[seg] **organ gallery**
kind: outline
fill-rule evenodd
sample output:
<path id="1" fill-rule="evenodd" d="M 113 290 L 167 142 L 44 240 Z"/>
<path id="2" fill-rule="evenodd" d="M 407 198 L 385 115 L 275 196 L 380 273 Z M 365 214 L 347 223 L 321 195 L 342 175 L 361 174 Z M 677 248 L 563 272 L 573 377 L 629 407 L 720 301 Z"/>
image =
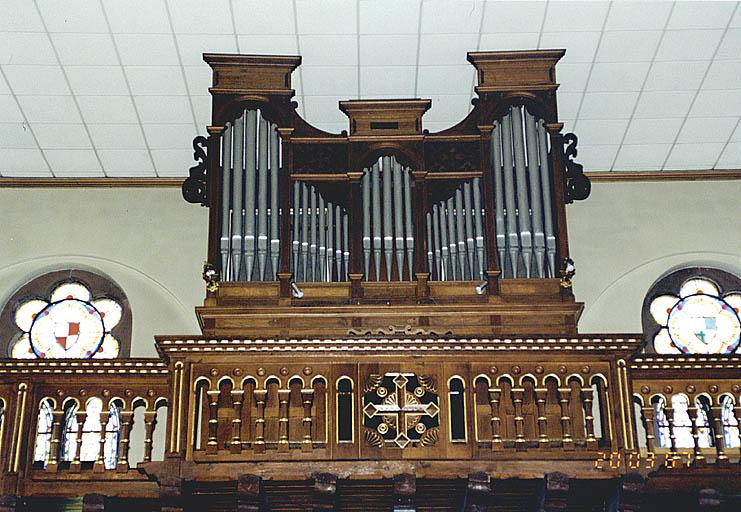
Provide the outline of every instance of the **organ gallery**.
<path id="1" fill-rule="evenodd" d="M 42 356 L 35 336 L 52 304 L 67 301 L 96 321 L 102 337 L 116 327 L 86 294 L 39 300 L 18 353 L 34 358 L 0 360 L 2 495 L 0 510 L 50 510 L 54 500 L 81 497 L 83 510 L 395 510 L 539 510 L 660 510 L 669 501 L 684 510 L 730 510 L 741 487 L 739 426 L 741 387 L 738 352 L 740 294 L 725 277 L 676 277 L 677 289 L 657 293 L 645 322 L 655 322 L 656 338 L 622 334 L 583 334 L 576 329 L 583 308 L 572 280 L 580 264 L 571 257 L 567 227 L 568 204 L 588 199 L 591 184 L 578 162 L 577 136 L 564 133 L 558 114 L 558 62 L 564 50 L 468 52 L 476 76 L 472 109 L 459 123 L 437 132 L 424 128 L 428 99 L 363 99 L 338 102 L 349 123 L 342 133 L 323 132 L 299 116 L 291 82 L 302 60 L 296 56 L 203 54 L 211 70 L 212 123 L 193 142 L 195 163 L 181 189 L 185 200 L 208 208 L 208 241 L 203 304 L 195 309 L 201 334 L 156 337 L 158 359 L 91 357 L 80 360 Z M 74 344 L 82 334 L 68 330 L 43 339 Z M 142 462 L 129 464 L 129 450 L 139 442 Z M 153 456 L 157 434 L 162 440 L 162 457 Z"/>

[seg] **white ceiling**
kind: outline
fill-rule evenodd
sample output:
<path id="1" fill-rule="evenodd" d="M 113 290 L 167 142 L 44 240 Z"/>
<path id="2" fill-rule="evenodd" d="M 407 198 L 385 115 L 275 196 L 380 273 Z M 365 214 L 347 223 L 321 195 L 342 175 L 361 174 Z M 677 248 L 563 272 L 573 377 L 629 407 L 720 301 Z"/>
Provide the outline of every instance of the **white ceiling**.
<path id="1" fill-rule="evenodd" d="M 474 81 L 473 69 L 465 60 L 467 50 L 566 48 L 566 56 L 558 66 L 560 117 L 580 137 L 579 158 L 587 170 L 741 169 L 741 9 L 738 2 L 521 2 L 444 0 L 35 0 L 0 0 L 0 176 L 185 176 L 192 163 L 191 138 L 204 131 L 210 117 L 209 68 L 201 59 L 202 52 L 301 54 L 304 60 L 294 79 L 301 114 L 321 128 L 336 132 L 346 128 L 346 118 L 337 108 L 337 100 L 350 98 L 407 97 L 432 98 L 433 106 L 424 119 L 431 132 L 455 124 L 469 111 Z"/>

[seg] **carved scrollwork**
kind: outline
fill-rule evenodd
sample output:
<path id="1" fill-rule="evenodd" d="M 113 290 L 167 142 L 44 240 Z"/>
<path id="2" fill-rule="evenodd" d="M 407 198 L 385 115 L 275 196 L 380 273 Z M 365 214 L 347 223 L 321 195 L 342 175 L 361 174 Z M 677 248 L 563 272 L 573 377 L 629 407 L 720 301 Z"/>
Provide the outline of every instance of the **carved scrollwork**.
<path id="1" fill-rule="evenodd" d="M 562 262 L 560 270 L 560 287 L 567 289 L 571 288 L 573 284 L 572 279 L 576 272 L 574 261 L 570 258 L 565 258 Z"/>
<path id="2" fill-rule="evenodd" d="M 481 166 L 479 146 L 477 142 L 430 141 L 425 143 L 425 162 L 427 171 L 468 171 L 479 170 Z"/>
<path id="3" fill-rule="evenodd" d="M 575 200 L 584 200 L 589 196 L 591 189 L 591 183 L 588 177 L 584 173 L 583 166 L 573 160 L 577 155 L 577 147 L 578 137 L 573 133 L 568 133 L 564 135 L 563 140 L 565 146 L 564 153 L 565 158 L 564 162 L 565 166 L 565 203 L 571 203 Z"/>
<path id="4" fill-rule="evenodd" d="M 206 288 L 209 292 L 213 292 L 217 291 L 219 287 L 220 275 L 218 271 L 212 264 L 208 262 L 204 262 L 202 274 L 202 278 L 206 283 Z"/>
<path id="5" fill-rule="evenodd" d="M 413 328 L 412 326 L 408 325 L 402 327 L 390 325 L 388 328 L 368 329 L 348 329 L 348 336 L 395 336 L 399 335 L 410 336 L 426 336 L 431 337 L 452 336 L 452 332 L 448 331 L 441 333 L 431 330 L 427 330 L 419 328 Z"/>
<path id="6" fill-rule="evenodd" d="M 183 197 L 187 202 L 194 203 L 199 203 L 203 206 L 209 206 L 208 202 L 207 179 L 207 163 L 206 165 L 208 139 L 203 136 L 198 136 L 193 139 L 194 160 L 199 163 L 189 169 L 189 177 L 182 183 L 182 193 Z"/>
<path id="7" fill-rule="evenodd" d="M 421 387 L 426 391 L 433 393 L 437 393 L 436 384 L 434 377 L 427 375 L 422 375 L 418 377 Z"/>
<path id="8" fill-rule="evenodd" d="M 367 392 L 373 391 L 378 388 L 382 380 L 382 376 L 377 374 L 370 374 L 367 379 L 364 388 L 364 393 L 369 393 Z"/>

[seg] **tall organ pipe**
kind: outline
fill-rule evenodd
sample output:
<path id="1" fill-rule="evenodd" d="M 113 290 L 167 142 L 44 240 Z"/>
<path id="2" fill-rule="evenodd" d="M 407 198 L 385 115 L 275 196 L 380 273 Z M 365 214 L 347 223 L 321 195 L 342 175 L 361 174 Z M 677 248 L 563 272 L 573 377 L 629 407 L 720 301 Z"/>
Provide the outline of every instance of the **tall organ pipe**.
<path id="1" fill-rule="evenodd" d="M 244 231 L 245 261 L 245 278 L 248 282 L 252 280 L 253 269 L 255 254 L 255 191 L 256 179 L 257 123 L 257 111 L 250 109 L 247 113 L 247 128 L 245 162 L 245 197 L 244 201 L 245 219 Z"/>
<path id="2" fill-rule="evenodd" d="M 392 169 L 393 175 L 393 194 L 394 228 L 395 238 L 394 253 L 396 257 L 398 274 L 398 280 L 403 280 L 404 243 L 403 222 L 402 187 L 402 172 L 399 164 L 394 160 Z M 391 275 L 391 270 L 389 267 L 388 271 Z"/>
<path id="3" fill-rule="evenodd" d="M 243 236 L 243 225 L 244 215 L 243 210 L 244 170 L 243 166 L 244 136 L 244 114 L 235 120 L 234 129 L 233 160 L 234 169 L 233 174 L 233 219 L 231 232 L 232 234 L 232 280 L 239 280 L 242 266 Z"/>
<path id="4" fill-rule="evenodd" d="M 372 193 L 372 218 L 373 240 L 373 246 L 376 280 L 380 282 L 381 268 L 381 234 L 382 230 L 381 221 L 380 177 L 381 167 L 376 163 L 371 169 Z"/>
<path id="5" fill-rule="evenodd" d="M 446 202 L 444 201 L 437 207 L 437 211 L 439 218 L 439 229 L 441 237 L 440 245 L 441 249 L 441 270 L 439 280 L 448 280 L 450 275 L 450 259 L 448 239 L 447 219 L 446 210 Z"/>
<path id="6" fill-rule="evenodd" d="M 427 252 L 428 270 L 432 276 L 434 270 L 433 247 L 433 228 L 432 215 L 429 211 L 426 214 L 426 232 Z"/>
<path id="7" fill-rule="evenodd" d="M 309 228 L 310 224 L 309 217 L 309 187 L 303 182 L 301 187 L 302 197 L 302 210 L 301 215 L 302 219 L 301 232 L 301 275 L 303 281 L 308 281 L 309 279 L 307 268 L 308 263 L 309 243 L 308 239 L 309 235 Z"/>
<path id="8" fill-rule="evenodd" d="M 506 248 L 507 246 L 505 220 L 505 196 L 503 175 L 502 168 L 502 157 L 503 123 L 494 122 L 495 128 L 493 134 L 491 145 L 491 154 L 494 190 L 496 244 L 500 268 L 504 273 L 506 262 Z"/>
<path id="9" fill-rule="evenodd" d="M 326 271 L 327 281 L 333 281 L 333 274 L 335 254 L 334 249 L 334 207 L 331 202 L 327 202 L 327 254 Z"/>
<path id="10" fill-rule="evenodd" d="M 443 265 L 441 261 L 441 251 L 445 251 L 447 254 L 447 249 L 441 241 L 440 234 L 440 205 L 434 204 L 432 211 L 432 226 L 435 263 L 435 279 L 440 280 L 444 280 L 444 276 L 442 271 Z M 432 273 L 432 266 L 430 269 Z"/>
<path id="11" fill-rule="evenodd" d="M 515 184 L 514 169 L 512 151 L 512 117 L 510 112 L 502 120 L 502 155 L 504 180 L 504 188 L 506 215 L 507 244 L 510 256 L 512 272 L 512 277 L 517 278 L 518 272 L 520 245 L 517 229 L 516 202 L 515 197 Z"/>
<path id="12" fill-rule="evenodd" d="M 317 234 L 316 230 L 317 214 L 317 193 L 315 188 L 313 185 L 309 187 L 310 192 L 309 223 L 309 227 L 310 231 L 309 236 L 309 273 L 306 279 L 308 281 L 316 281 L 315 274 L 317 254 Z"/>
<path id="13" fill-rule="evenodd" d="M 334 221 L 335 231 L 335 263 L 338 280 L 342 280 L 346 273 L 341 273 L 342 269 L 342 259 L 343 255 L 342 246 L 342 227 L 341 222 L 342 218 L 340 206 L 336 205 L 335 208 L 335 217 Z"/>
<path id="14" fill-rule="evenodd" d="M 449 251 L 451 274 L 451 279 L 456 280 L 458 279 L 458 256 L 456 236 L 455 220 L 454 209 L 455 211 L 454 196 L 451 196 L 446 202 L 446 216 L 448 235 Z"/>
<path id="15" fill-rule="evenodd" d="M 532 237 L 528 191 L 527 172 L 525 164 L 525 155 L 523 135 L 522 117 L 520 109 L 511 108 L 515 163 L 516 185 L 517 191 L 517 218 L 519 227 L 521 251 L 525 268 L 525 274 L 528 279 L 531 275 L 532 241 Z"/>
<path id="16" fill-rule="evenodd" d="M 292 264 L 294 279 L 298 279 L 299 275 L 300 248 L 301 210 L 301 192 L 302 184 L 299 182 L 294 182 L 293 185 L 294 190 L 293 201 L 293 228 L 292 251 Z"/>
<path id="17" fill-rule="evenodd" d="M 556 266 L 555 262 L 556 254 L 556 239 L 553 225 L 549 163 L 548 150 L 547 133 L 544 126 L 544 122 L 539 120 L 537 124 L 538 139 L 540 162 L 540 177 L 542 190 L 543 202 L 544 227 L 546 246 L 546 251 L 548 259 L 550 273 L 550 277 L 555 277 L 556 273 Z"/>
<path id="18" fill-rule="evenodd" d="M 481 182 L 480 178 L 474 178 L 473 181 L 474 223 L 476 233 L 475 240 L 478 275 L 480 280 L 484 279 L 485 264 L 484 259 L 485 251 L 483 231 L 483 224 L 484 213 L 481 207 Z"/>
<path id="19" fill-rule="evenodd" d="M 363 204 L 363 238 L 362 243 L 363 247 L 364 259 L 365 279 L 369 281 L 370 275 L 369 277 L 371 249 L 371 212 L 369 207 L 371 204 L 371 184 L 372 178 L 368 179 L 367 173 L 361 181 Z M 368 172 L 372 173 L 376 172 L 377 164 L 374 164 L 373 168 Z"/>
<path id="20" fill-rule="evenodd" d="M 404 204 L 405 221 L 406 241 L 407 261 L 409 276 L 410 280 L 414 278 L 413 273 L 413 268 L 414 242 L 412 220 L 412 206 L 411 183 L 411 173 L 408 169 L 403 172 L 404 188 L 404 195 L 405 199 Z M 431 272 L 431 264 L 429 270 Z"/>
<path id="21" fill-rule="evenodd" d="M 268 192 L 267 188 L 268 180 L 268 149 L 269 140 L 268 123 L 262 116 L 259 121 L 259 141 L 258 180 L 257 229 L 257 249 L 258 271 L 258 280 L 265 280 L 266 271 L 268 242 Z"/>
<path id="22" fill-rule="evenodd" d="M 221 275 L 224 280 L 231 280 L 230 271 L 230 252 L 231 198 L 231 176 L 232 172 L 231 155 L 231 144 L 232 130 L 231 123 L 227 123 L 222 138 L 222 200 L 221 210 L 222 216 L 220 244 L 221 256 Z"/>
<path id="23" fill-rule="evenodd" d="M 455 194 L 454 198 L 456 214 L 455 221 L 457 246 L 458 252 L 458 268 L 460 279 L 466 279 L 466 243 L 464 229 L 464 216 L 465 218 L 462 187 L 459 186 Z"/>
<path id="24" fill-rule="evenodd" d="M 471 182 L 468 181 L 463 184 L 464 211 L 464 215 L 466 238 L 466 249 L 467 253 L 469 274 L 471 279 L 473 280 L 476 272 L 475 267 L 475 234 L 473 230 L 472 216 L 475 214 L 472 210 L 472 197 Z"/>
<path id="25" fill-rule="evenodd" d="M 535 119 L 530 113 L 523 109 L 525 117 L 525 136 L 526 140 L 528 164 L 527 169 L 530 197 L 531 199 L 530 204 L 532 220 L 533 242 L 535 257 L 535 275 L 538 277 L 545 277 L 545 237 L 544 233 L 540 177 L 539 173 L 538 154 L 539 153 L 536 132 Z"/>
<path id="26" fill-rule="evenodd" d="M 326 259 L 326 234 L 325 230 L 326 226 L 326 215 L 324 198 L 318 193 L 319 223 L 319 245 L 318 264 L 318 268 L 315 272 L 316 280 L 325 281 L 326 279 L 326 267 L 325 263 Z"/>
<path id="27" fill-rule="evenodd" d="M 270 233 L 271 237 L 270 242 L 270 251 L 273 279 L 277 279 L 279 255 L 279 208 L 278 203 L 279 197 L 278 192 L 279 176 L 280 148 L 279 135 L 275 125 L 271 123 L 270 168 Z"/>
<path id="28" fill-rule="evenodd" d="M 342 212 L 342 233 L 343 249 L 342 253 L 343 257 L 344 272 L 344 276 L 345 280 L 348 280 L 349 266 L 349 237 L 348 220 L 348 216 L 347 212 Z"/>
<path id="29" fill-rule="evenodd" d="M 392 257 L 393 257 L 392 212 L 391 208 L 387 207 L 383 209 L 383 245 L 386 268 L 386 280 L 391 281 Z M 391 186 L 392 182 L 391 157 L 383 157 L 382 162 L 383 200 L 386 205 L 391 204 Z"/>

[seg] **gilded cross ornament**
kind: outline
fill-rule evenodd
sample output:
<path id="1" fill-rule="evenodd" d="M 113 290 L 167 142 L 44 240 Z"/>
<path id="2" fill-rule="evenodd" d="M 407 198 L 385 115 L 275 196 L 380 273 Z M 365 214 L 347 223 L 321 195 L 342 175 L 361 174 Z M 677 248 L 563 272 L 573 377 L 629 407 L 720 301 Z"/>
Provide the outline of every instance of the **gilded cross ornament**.
<path id="1" fill-rule="evenodd" d="M 388 446 L 403 449 L 411 444 L 424 446 L 435 444 L 438 438 L 439 414 L 438 395 L 432 378 L 428 376 L 418 376 L 413 373 L 387 373 L 382 376 L 378 375 L 369 376 L 363 399 L 364 426 L 366 427 L 366 439 L 371 446 L 381 447 Z"/>

